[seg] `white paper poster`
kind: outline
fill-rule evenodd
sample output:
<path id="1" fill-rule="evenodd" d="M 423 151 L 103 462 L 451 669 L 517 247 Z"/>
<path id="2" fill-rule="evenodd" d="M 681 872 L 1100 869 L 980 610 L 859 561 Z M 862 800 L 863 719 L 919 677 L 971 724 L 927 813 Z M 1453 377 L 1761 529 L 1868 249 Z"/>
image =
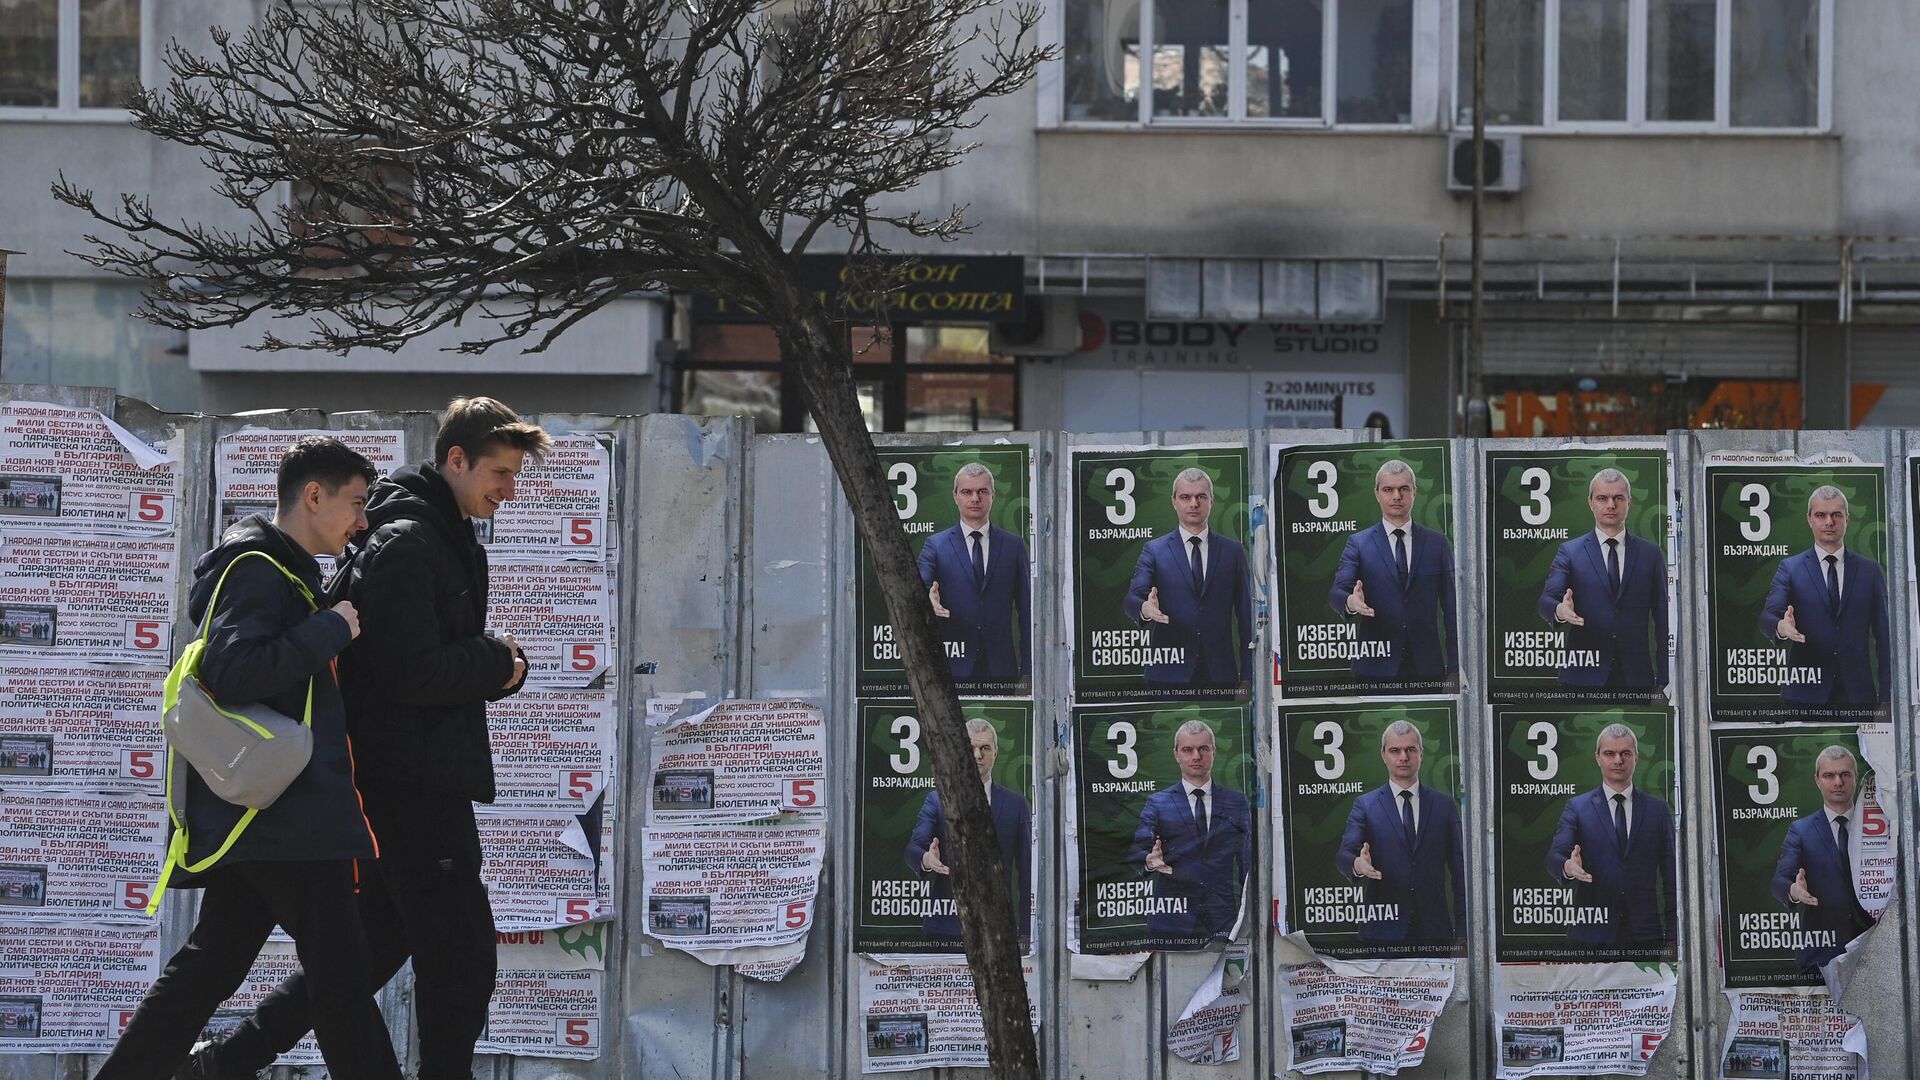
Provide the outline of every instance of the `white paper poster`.
<path id="1" fill-rule="evenodd" d="M 590 921 L 613 914 L 604 897 L 613 872 L 610 857 L 611 817 L 602 829 L 601 870 L 597 876 L 594 852 L 577 818 L 564 813 L 476 813 L 483 856 L 482 877 L 490 895 L 497 931 L 545 929 Z"/>
<path id="2" fill-rule="evenodd" d="M 1727 1080 L 1868 1080 L 1866 1030 L 1858 1019 L 1841 1011 L 1823 990 L 1805 988 L 1801 992 L 1728 991 L 1732 1013 L 1722 1051 L 1719 1075 Z"/>
<path id="3" fill-rule="evenodd" d="M 498 973 L 488 1010 L 487 1025 L 475 1052 L 583 1060 L 599 1058 L 602 1045 L 602 1009 L 604 953 L 609 924 L 597 923 L 570 928 L 498 934 Z"/>
<path id="4" fill-rule="evenodd" d="M 110 667 L 49 658 L 39 664 L 15 660 L 0 662 L 0 786 L 10 790 L 98 788 L 137 790 L 156 795 L 163 790 L 164 740 L 160 724 L 160 704 L 166 671 L 156 667 Z"/>
<path id="5" fill-rule="evenodd" d="M 610 663 L 613 648 L 612 619 L 613 568 L 606 565 L 551 565 L 519 564 L 490 567 L 487 624 L 495 632 L 511 632 L 524 649 L 529 665 L 527 684 L 529 688 L 583 688 L 594 682 Z"/>
<path id="6" fill-rule="evenodd" d="M 96 534 L 160 534 L 174 531 L 178 493 L 177 446 L 154 447 L 92 410 L 29 402 L 0 403 L 0 519 L 10 527 Z"/>
<path id="7" fill-rule="evenodd" d="M 295 440 L 308 436 L 332 437 L 367 458 L 379 473 L 386 476 L 406 463 L 404 432 L 397 430 L 361 431 L 357 430 L 285 429 L 250 428 L 219 437 L 215 457 L 216 536 L 239 519 L 256 512 L 271 515 L 277 502 L 276 476 L 280 459 Z"/>
<path id="8" fill-rule="evenodd" d="M 490 560 L 500 563 L 571 561 L 602 562 L 612 538 L 608 536 L 612 481 L 611 435 L 565 434 L 553 436 L 553 447 L 541 463 L 528 465 L 518 476 L 514 498 L 501 506 L 492 519 L 490 528 L 481 533 L 488 547 Z"/>
<path id="9" fill-rule="evenodd" d="M 652 731 L 652 760 L 654 767 L 648 822 L 657 825 L 704 823 L 744 823 L 787 812 L 808 818 L 825 815 L 825 759 L 824 714 L 820 708 L 798 701 L 728 701 L 685 722 Z"/>
<path id="10" fill-rule="evenodd" d="M 769 958 L 763 959 L 739 961 L 732 965 L 733 970 L 741 976 L 765 982 L 780 982 L 805 959 L 805 940 L 786 946 L 776 946 L 755 950 L 755 954 Z"/>
<path id="11" fill-rule="evenodd" d="M 1387 1075 L 1421 1064 L 1434 1026 L 1449 1000 L 1456 975 L 1457 961 L 1396 960 L 1392 961 L 1330 961 L 1282 968 L 1280 983 L 1283 1023 L 1282 1040 L 1290 1069 L 1305 1074 L 1339 1071 L 1359 1071 Z"/>
<path id="12" fill-rule="evenodd" d="M 574 814 L 583 813 L 608 784 L 618 711 L 612 689 L 568 690 L 528 689 L 487 706 L 487 725 L 494 764 L 496 794 L 493 810 L 559 811 Z"/>
<path id="13" fill-rule="evenodd" d="M 1606 1074 L 1644 1076 L 1658 1047 L 1669 1036 L 1677 990 L 1677 968 L 1670 965 L 1604 964 L 1496 964 L 1493 985 L 1499 1080 L 1538 1076 Z"/>
<path id="14" fill-rule="evenodd" d="M 1229 944 L 1167 1034 L 1168 1049 L 1182 1059 L 1198 1065 L 1215 1065 L 1240 1060 L 1242 1042 L 1241 1021 L 1250 997 L 1245 986 L 1249 949 L 1246 944 Z"/>
<path id="15" fill-rule="evenodd" d="M 110 1050 L 162 968 L 161 933 L 159 925 L 123 926 L 23 922 L 0 919 L 0 1054 L 104 1053 Z"/>
<path id="16" fill-rule="evenodd" d="M 965 964 L 918 964 L 894 967 L 863 961 L 860 966 L 859 1001 L 865 1034 L 863 1073 L 878 1073 L 933 1068 L 985 1068 L 988 1064 L 986 1039 L 971 972 Z M 1030 957 L 1021 962 L 1035 1031 L 1039 1028 L 1038 995 L 1035 961 Z"/>
<path id="17" fill-rule="evenodd" d="M 75 916 L 113 922 L 145 922 L 145 907 L 161 868 L 166 821 L 163 800 L 149 796 L 19 792 L 0 800 L 0 916 L 73 920 Z"/>
<path id="18" fill-rule="evenodd" d="M 815 822 L 785 822 L 766 824 L 651 828 L 644 831 L 645 931 L 668 946 L 692 952 L 788 944 L 803 939 L 812 923 L 826 840 L 825 826 Z"/>
<path id="19" fill-rule="evenodd" d="M 51 655 L 166 664 L 170 656 L 178 557 L 174 538 L 96 538 L 11 531 L 0 533 L 0 653 Z"/>
<path id="20" fill-rule="evenodd" d="M 1881 917 L 1895 898 L 1898 881 L 1898 837 L 1902 829 L 1904 799 L 1889 797 L 1898 790 L 1892 779 L 1898 776 L 1893 725 L 1884 723 L 1859 724 L 1860 748 L 1877 779 L 1860 793 L 1862 815 L 1874 815 L 1885 821 L 1885 827 L 1870 833 L 1864 827 L 1853 834 L 1852 862 L 1856 895 L 1862 907 L 1876 919 Z"/>

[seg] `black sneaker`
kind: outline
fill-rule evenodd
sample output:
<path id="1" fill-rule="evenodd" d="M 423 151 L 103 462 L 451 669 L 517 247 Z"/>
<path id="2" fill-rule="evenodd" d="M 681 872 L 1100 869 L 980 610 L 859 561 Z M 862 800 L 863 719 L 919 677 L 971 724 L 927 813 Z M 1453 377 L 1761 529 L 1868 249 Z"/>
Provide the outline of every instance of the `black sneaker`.
<path id="1" fill-rule="evenodd" d="M 224 1040 L 224 1036 L 211 1040 L 203 1040 L 195 1044 L 187 1060 L 175 1073 L 173 1080 L 258 1080 L 260 1073 L 253 1071 L 240 1071 L 223 1068 L 219 1059 L 219 1051 Z"/>

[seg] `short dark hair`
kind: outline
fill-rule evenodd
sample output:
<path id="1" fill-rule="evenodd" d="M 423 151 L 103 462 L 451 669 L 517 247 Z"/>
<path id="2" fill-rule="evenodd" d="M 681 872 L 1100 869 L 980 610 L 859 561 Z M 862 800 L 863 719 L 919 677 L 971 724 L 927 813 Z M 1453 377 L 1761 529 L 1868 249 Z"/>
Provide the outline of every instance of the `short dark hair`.
<path id="1" fill-rule="evenodd" d="M 367 458 L 333 438 L 324 436 L 305 436 L 295 440 L 283 454 L 278 465 L 276 483 L 278 507 L 290 510 L 297 502 L 307 483 L 317 480 L 330 495 L 355 477 L 362 477 L 371 485 L 378 477 L 378 472 Z"/>
<path id="2" fill-rule="evenodd" d="M 538 459 L 551 448 L 551 437 L 538 426 L 523 421 L 519 415 L 503 403 L 488 397 L 453 398 L 435 440 L 435 465 L 445 465 L 452 448 L 460 447 L 469 458 L 477 458 L 502 448 L 524 451 Z"/>

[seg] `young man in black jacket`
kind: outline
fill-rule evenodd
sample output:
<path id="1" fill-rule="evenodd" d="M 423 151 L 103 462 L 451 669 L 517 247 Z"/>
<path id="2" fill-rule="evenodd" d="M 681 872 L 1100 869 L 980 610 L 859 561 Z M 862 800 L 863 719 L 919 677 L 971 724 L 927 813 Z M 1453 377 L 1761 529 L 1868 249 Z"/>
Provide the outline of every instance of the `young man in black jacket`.
<path id="1" fill-rule="evenodd" d="M 373 987 L 383 986 L 409 957 L 413 958 L 421 1080 L 467 1080 L 494 986 L 496 948 L 491 907 L 480 877 L 481 853 L 472 803 L 494 801 L 494 778 L 486 722 L 486 704 L 517 691 L 525 678 L 526 659 L 510 634 L 493 637 L 484 630 L 488 590 L 487 560 L 469 519 L 487 519 L 514 494 L 515 479 L 526 462 L 551 448 L 547 434 L 495 400 L 478 397 L 453 400 L 436 440 L 435 462 L 401 469 L 375 486 L 366 509 L 370 530 L 332 587 L 362 612 L 364 633 L 341 663 L 365 809 L 382 847 L 377 873 L 363 886 L 360 907 L 373 957 Z M 294 1044 L 311 1025 L 305 972 L 290 977 L 224 1043 L 208 1048 L 196 1076 L 248 1075 Z"/>
<path id="2" fill-rule="evenodd" d="M 244 822 L 245 809 L 217 798 L 183 757 L 172 756 L 171 769 L 185 770 L 183 799 L 172 807 L 186 831 L 185 851 L 167 879 L 170 886 L 204 888 L 197 924 L 134 1014 L 97 1076 L 112 1079 L 168 1077 L 179 1066 L 215 1009 L 240 986 L 276 922 L 293 937 L 308 983 L 314 1030 L 333 1077 L 396 1080 L 400 1075 L 385 1026 L 369 989 L 370 951 L 355 904 L 356 860 L 373 858 L 377 844 L 359 807 L 334 659 L 360 631 L 355 605 L 345 601 L 321 610 L 313 599 L 322 589 L 315 554 L 338 554 L 366 522 L 364 508 L 375 471 L 365 458 L 331 438 L 310 437 L 297 440 L 282 458 L 278 473 L 278 505 L 272 520 L 256 514 L 236 522 L 197 564 L 188 613 L 207 627 L 198 676 L 216 701 L 229 708 L 261 703 L 299 720 L 310 712 L 314 746 L 307 766 L 273 804 Z M 206 864 L 231 839 L 225 854 Z"/>

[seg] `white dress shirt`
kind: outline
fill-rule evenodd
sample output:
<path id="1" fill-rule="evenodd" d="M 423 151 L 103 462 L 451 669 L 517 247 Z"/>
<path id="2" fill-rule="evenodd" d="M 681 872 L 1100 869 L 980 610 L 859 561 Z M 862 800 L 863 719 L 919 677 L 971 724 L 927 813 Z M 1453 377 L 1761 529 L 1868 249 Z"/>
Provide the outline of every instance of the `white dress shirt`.
<path id="1" fill-rule="evenodd" d="M 1196 537 L 1200 540 L 1199 548 L 1203 580 L 1209 569 L 1209 558 L 1208 547 L 1210 529 L 1204 528 L 1196 532 L 1190 532 L 1182 525 L 1178 530 L 1180 534 L 1183 556 L 1190 564 L 1192 547 L 1189 540 Z"/>
<path id="2" fill-rule="evenodd" d="M 1397 818 L 1400 812 L 1400 807 L 1403 803 L 1399 795 L 1403 792 L 1411 792 L 1414 797 L 1410 800 L 1416 834 L 1419 830 L 1421 813 L 1419 793 L 1421 788 L 1417 782 L 1410 786 L 1403 787 L 1390 779 L 1388 785 L 1392 792 L 1394 803 L 1394 813 Z"/>
<path id="3" fill-rule="evenodd" d="M 1601 786 L 1605 795 L 1609 824 L 1611 821 L 1615 804 L 1613 798 L 1617 794 L 1625 796 L 1624 811 L 1629 839 L 1631 838 L 1633 827 L 1633 789 L 1631 784 L 1619 789 L 1615 789 L 1603 781 Z"/>

